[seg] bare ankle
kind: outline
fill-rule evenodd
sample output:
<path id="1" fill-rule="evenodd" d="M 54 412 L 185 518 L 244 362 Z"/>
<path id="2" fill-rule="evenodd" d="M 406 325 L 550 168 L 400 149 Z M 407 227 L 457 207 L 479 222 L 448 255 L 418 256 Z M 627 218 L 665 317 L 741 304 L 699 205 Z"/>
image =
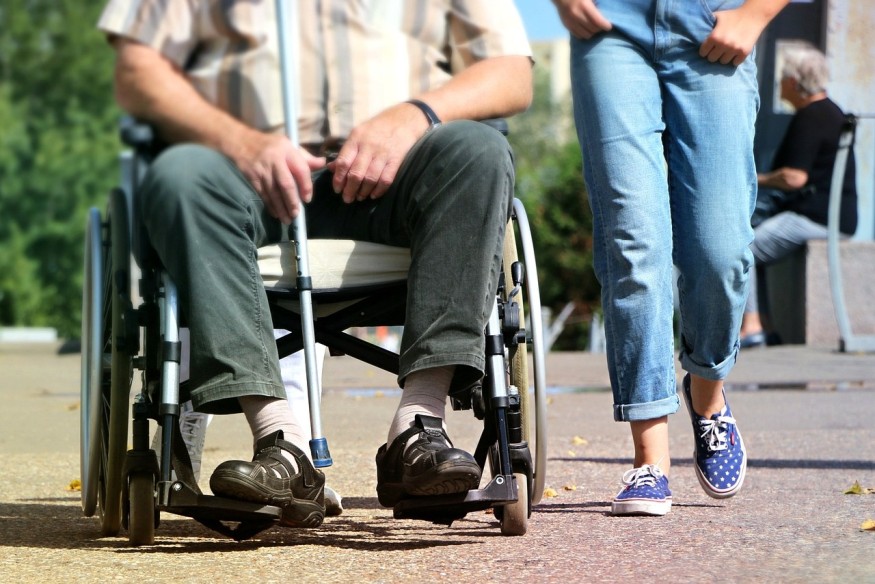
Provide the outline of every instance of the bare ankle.
<path id="1" fill-rule="evenodd" d="M 690 375 L 690 392 L 693 410 L 697 415 L 708 418 L 722 411 L 725 405 L 722 380 L 710 380 L 694 375 Z"/>
<path id="2" fill-rule="evenodd" d="M 629 422 L 635 451 L 634 466 L 638 468 L 645 465 L 654 465 L 659 467 L 665 475 L 669 474 L 671 464 L 669 450 L 667 416 L 655 419 Z"/>

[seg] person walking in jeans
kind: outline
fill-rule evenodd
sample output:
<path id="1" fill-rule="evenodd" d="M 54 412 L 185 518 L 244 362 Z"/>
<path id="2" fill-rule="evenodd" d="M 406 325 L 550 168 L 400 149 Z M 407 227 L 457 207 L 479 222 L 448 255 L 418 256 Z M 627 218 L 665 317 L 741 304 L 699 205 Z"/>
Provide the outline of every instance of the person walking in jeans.
<path id="1" fill-rule="evenodd" d="M 593 213 L 595 270 L 601 284 L 615 420 L 630 423 L 634 447 L 634 468 L 623 474 L 623 487 L 612 502 L 613 515 L 663 515 L 671 509 L 668 416 L 679 409 L 673 347 L 673 266 L 677 266 L 681 317 L 680 362 L 686 373 L 681 387 L 695 430 L 695 471 L 706 494 L 718 498 L 730 497 L 740 490 L 746 471 L 746 450 L 723 390 L 723 382 L 735 363 L 739 346 L 739 330 L 753 258 L 749 246 L 753 237 L 750 221 L 757 190 L 753 151 L 754 123 L 759 104 L 753 48 L 758 36 L 788 0 L 705 0 L 687 3 L 659 0 L 554 0 L 563 22 L 571 33 L 571 67 L 575 121 L 584 161 L 584 176 Z"/>

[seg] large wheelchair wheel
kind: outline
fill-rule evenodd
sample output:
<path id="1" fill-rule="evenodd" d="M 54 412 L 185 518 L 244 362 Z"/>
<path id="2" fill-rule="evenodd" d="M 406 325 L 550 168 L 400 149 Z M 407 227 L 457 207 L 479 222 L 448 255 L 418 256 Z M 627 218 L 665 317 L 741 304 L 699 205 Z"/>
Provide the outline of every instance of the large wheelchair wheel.
<path id="1" fill-rule="evenodd" d="M 83 338 L 81 440 L 82 505 L 85 516 L 92 516 L 97 509 L 101 519 L 101 533 L 105 536 L 116 536 L 121 528 L 123 476 L 128 429 L 129 401 L 133 367 L 125 319 L 131 312 L 129 283 L 130 243 L 127 205 L 123 192 L 116 190 L 111 193 L 106 227 L 101 224 L 99 213 L 94 209 L 90 212 L 86 247 L 86 280 L 83 297 Z"/>
<path id="2" fill-rule="evenodd" d="M 82 327 L 80 419 L 80 471 L 82 508 L 85 516 L 92 517 L 97 509 L 99 463 L 102 452 L 100 414 L 101 392 L 104 374 L 104 310 L 107 300 L 105 293 L 104 269 L 107 262 L 100 211 L 93 207 L 89 212 L 86 230 L 84 257 L 85 257 L 82 314 Z"/>
<path id="3" fill-rule="evenodd" d="M 546 439 L 546 391 L 543 340 L 539 291 L 536 266 L 529 227 L 523 206 L 519 200 L 515 199 L 512 219 L 507 228 L 504 250 L 504 260 L 505 290 L 507 295 L 515 294 L 514 299 L 520 307 L 519 321 L 525 324 L 527 311 L 530 320 L 526 343 L 519 343 L 509 348 L 508 361 L 509 383 L 519 390 L 523 438 L 533 449 L 534 464 L 530 474 L 514 468 L 518 497 L 516 502 L 496 508 L 495 513 L 501 525 L 502 535 L 522 535 L 526 533 L 532 507 L 540 502 L 545 483 Z M 515 289 L 511 267 L 519 258 L 516 230 L 519 230 L 519 242 L 522 246 L 525 271 L 524 283 L 525 291 Z M 534 376 L 530 382 L 528 341 L 532 346 Z"/>

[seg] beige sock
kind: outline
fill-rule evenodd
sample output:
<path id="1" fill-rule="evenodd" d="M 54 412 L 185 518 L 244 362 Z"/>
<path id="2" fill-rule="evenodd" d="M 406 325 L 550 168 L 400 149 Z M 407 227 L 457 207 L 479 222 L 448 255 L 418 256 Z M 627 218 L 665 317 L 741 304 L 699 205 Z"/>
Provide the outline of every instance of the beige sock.
<path id="1" fill-rule="evenodd" d="M 309 437 L 305 435 L 303 428 L 290 408 L 286 399 L 275 398 L 262 396 L 245 396 L 238 399 L 252 431 L 254 444 L 260 439 L 278 430 L 283 430 L 285 440 L 300 448 L 308 458 L 312 461 L 309 445 Z M 295 458 L 289 455 L 285 457 L 295 464 Z"/>
<path id="2" fill-rule="evenodd" d="M 445 419 L 445 407 L 450 386 L 455 370 L 455 366 L 445 366 L 420 370 L 410 374 L 406 378 L 402 396 L 388 433 L 387 442 L 389 446 L 396 437 L 411 427 L 418 413 Z"/>

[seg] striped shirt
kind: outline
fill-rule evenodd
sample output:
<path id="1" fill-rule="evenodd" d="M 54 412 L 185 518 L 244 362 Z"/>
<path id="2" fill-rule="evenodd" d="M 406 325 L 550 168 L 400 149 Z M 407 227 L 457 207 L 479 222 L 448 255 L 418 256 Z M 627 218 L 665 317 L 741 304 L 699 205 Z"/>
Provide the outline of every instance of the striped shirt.
<path id="1" fill-rule="evenodd" d="M 446 83 L 455 72 L 489 57 L 532 54 L 514 0 L 299 0 L 299 63 L 299 89 L 299 141 L 314 144 L 347 136 L 354 127 L 388 107 Z M 153 47 L 182 70 L 205 99 L 251 126 L 264 131 L 280 131 L 283 126 L 282 97 L 274 0 L 109 0 L 97 26 L 111 36 L 122 36 Z"/>

